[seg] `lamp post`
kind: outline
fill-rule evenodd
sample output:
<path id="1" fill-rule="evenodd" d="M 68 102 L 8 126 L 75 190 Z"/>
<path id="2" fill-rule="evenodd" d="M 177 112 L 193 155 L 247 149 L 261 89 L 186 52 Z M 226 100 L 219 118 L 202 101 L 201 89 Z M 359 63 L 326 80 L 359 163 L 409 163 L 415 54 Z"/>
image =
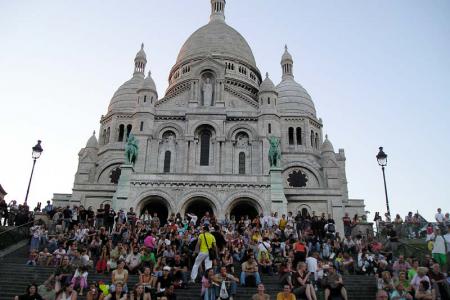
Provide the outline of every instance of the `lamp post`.
<path id="1" fill-rule="evenodd" d="M 31 183 L 33 175 L 35 165 L 36 161 L 41 155 L 43 151 L 42 147 L 41 146 L 41 140 L 38 140 L 37 144 L 33 147 L 32 148 L 32 156 L 33 162 L 32 169 L 29 181 L 25 199 L 24 204 L 25 205 L 27 205 L 27 201 L 29 193 Z"/>
<path id="2" fill-rule="evenodd" d="M 381 166 L 383 175 L 384 185 L 386 202 L 387 212 L 388 215 L 391 216 L 390 213 L 389 202 L 388 198 L 386 182 L 385 173 L 385 167 L 387 164 L 387 154 L 383 151 L 383 147 L 379 147 L 379 152 L 376 156 L 378 163 Z"/>

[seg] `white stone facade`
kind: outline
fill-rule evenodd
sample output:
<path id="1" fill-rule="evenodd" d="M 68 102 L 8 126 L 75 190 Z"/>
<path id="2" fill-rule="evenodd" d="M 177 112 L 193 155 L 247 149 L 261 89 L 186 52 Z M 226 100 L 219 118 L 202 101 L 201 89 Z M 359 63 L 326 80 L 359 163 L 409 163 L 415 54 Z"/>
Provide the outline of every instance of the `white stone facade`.
<path id="1" fill-rule="evenodd" d="M 144 76 L 147 60 L 143 46 L 136 56 L 133 77 L 118 88 L 111 100 L 107 114 L 101 117 L 99 140 L 93 135 L 79 154 L 79 163 L 72 194 L 54 194 L 55 205 L 75 204 L 98 207 L 100 203 L 111 203 L 118 186 L 114 175 L 125 162 L 124 149 L 128 132 L 134 134 L 139 143 L 139 153 L 134 168 L 129 168 L 130 173 L 121 193 L 126 195 L 119 208 L 133 207 L 139 211 L 145 208 L 163 213 L 210 210 L 221 219 L 232 214 L 272 213 L 275 207 L 271 201 L 271 180 L 268 153 L 269 147 L 268 136 L 280 137 L 282 154 L 281 170 L 288 212 L 304 211 L 329 214 L 340 220 L 345 213 L 364 215 L 364 201 L 348 199 L 344 149 L 335 153 L 329 139 L 323 136 L 323 121 L 317 117 L 313 101 L 305 89 L 294 80 L 292 57 L 286 48 L 281 61 L 283 76 L 277 87 L 269 78 L 262 80 L 250 47 L 240 34 L 225 23 L 225 0 L 211 0 L 212 10 L 210 22 L 192 34 L 183 46 L 176 62 L 169 75 L 169 86 L 164 97 L 159 98 L 151 75 Z"/>

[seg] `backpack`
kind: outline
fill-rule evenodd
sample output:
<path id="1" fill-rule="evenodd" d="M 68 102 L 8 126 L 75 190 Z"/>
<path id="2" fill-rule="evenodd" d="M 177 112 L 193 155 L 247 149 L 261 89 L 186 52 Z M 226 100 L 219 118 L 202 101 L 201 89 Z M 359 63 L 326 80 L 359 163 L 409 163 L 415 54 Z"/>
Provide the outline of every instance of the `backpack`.
<path id="1" fill-rule="evenodd" d="M 335 232 L 335 225 L 332 223 L 328 223 L 327 230 L 328 232 L 333 233 Z"/>

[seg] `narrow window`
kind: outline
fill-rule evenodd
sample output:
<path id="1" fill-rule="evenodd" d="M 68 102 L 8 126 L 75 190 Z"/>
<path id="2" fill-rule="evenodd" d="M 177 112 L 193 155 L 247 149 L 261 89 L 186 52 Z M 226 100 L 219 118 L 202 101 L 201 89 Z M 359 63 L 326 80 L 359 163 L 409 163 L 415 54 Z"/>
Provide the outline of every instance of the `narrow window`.
<path id="1" fill-rule="evenodd" d="M 140 131 L 142 132 L 143 131 L 144 123 L 142 120 L 140 123 Z"/>
<path id="2" fill-rule="evenodd" d="M 272 131 L 271 128 L 271 123 L 269 123 L 268 126 L 268 132 L 270 135 Z"/>
<path id="3" fill-rule="evenodd" d="M 297 145 L 301 145 L 302 143 L 302 131 L 300 127 L 297 127 L 296 129 L 296 133 Z"/>
<path id="4" fill-rule="evenodd" d="M 121 142 L 123 141 L 124 137 L 125 126 L 122 123 L 119 127 L 119 132 L 118 141 Z"/>
<path id="5" fill-rule="evenodd" d="M 240 152 L 239 155 L 239 174 L 243 174 L 247 173 L 245 171 L 245 154 L 244 152 Z"/>
<path id="6" fill-rule="evenodd" d="M 144 99 L 143 102 L 146 103 L 147 97 L 148 96 L 144 95 Z"/>
<path id="7" fill-rule="evenodd" d="M 268 101 L 267 99 L 269 106 L 270 104 L 270 97 L 268 97 Z"/>
<path id="8" fill-rule="evenodd" d="M 103 145 L 106 144 L 106 129 L 103 129 L 102 140 L 101 141 Z"/>
<path id="9" fill-rule="evenodd" d="M 314 147 L 314 133 L 315 132 L 311 131 L 310 139 L 311 141 L 311 147 Z"/>
<path id="10" fill-rule="evenodd" d="M 316 133 L 315 136 L 315 148 L 318 149 L 319 147 L 319 140 L 318 133 Z"/>
<path id="11" fill-rule="evenodd" d="M 106 137 L 106 143 L 109 143 L 110 139 L 110 127 L 108 127 Z"/>
<path id="12" fill-rule="evenodd" d="M 288 131 L 289 139 L 289 145 L 293 145 L 294 143 L 294 128 L 292 127 L 290 127 Z"/>
<path id="13" fill-rule="evenodd" d="M 127 126 L 127 127 L 126 137 L 127 141 L 130 134 L 132 129 L 132 125 L 130 124 L 128 125 Z"/>
<path id="14" fill-rule="evenodd" d="M 209 161 L 210 143 L 211 133 L 206 130 L 201 133 L 200 140 L 200 145 L 201 149 L 200 150 L 200 165 L 203 166 L 207 166 L 209 165 Z"/>
<path id="15" fill-rule="evenodd" d="M 166 151 L 165 153 L 164 160 L 164 170 L 163 168 L 164 173 L 170 173 L 171 157 L 171 153 L 170 151 Z"/>

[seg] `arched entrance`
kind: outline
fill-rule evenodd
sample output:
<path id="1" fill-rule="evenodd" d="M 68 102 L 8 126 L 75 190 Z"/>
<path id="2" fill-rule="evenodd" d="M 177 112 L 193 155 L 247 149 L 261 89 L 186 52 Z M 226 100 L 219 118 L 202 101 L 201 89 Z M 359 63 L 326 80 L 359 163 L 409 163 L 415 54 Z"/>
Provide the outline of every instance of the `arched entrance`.
<path id="1" fill-rule="evenodd" d="M 207 212 L 211 215 L 215 215 L 214 205 L 210 200 L 204 197 L 194 197 L 189 200 L 185 205 L 184 213 L 191 213 L 195 214 L 198 218 L 199 221 L 205 214 Z"/>
<path id="2" fill-rule="evenodd" d="M 164 225 L 167 221 L 169 213 L 169 211 L 167 203 L 164 198 L 157 196 L 153 196 L 144 200 L 140 210 L 140 214 L 142 214 L 147 210 L 153 216 L 155 212 L 159 218 L 162 225 Z"/>
<path id="3" fill-rule="evenodd" d="M 234 202 L 230 207 L 229 213 L 230 217 L 233 216 L 235 217 L 235 220 L 240 220 L 241 216 L 242 217 L 248 216 L 251 220 L 257 216 L 261 213 L 259 208 L 258 207 L 255 203 L 255 201 L 249 198 L 241 198 L 234 201 Z"/>

